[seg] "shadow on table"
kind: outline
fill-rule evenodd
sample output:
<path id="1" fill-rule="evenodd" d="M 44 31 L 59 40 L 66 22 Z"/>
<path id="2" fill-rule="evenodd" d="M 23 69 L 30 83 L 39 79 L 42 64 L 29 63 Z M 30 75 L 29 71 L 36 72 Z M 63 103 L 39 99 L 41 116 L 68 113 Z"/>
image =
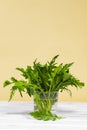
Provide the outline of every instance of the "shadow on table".
<path id="1" fill-rule="evenodd" d="M 56 114 L 62 117 L 70 117 L 75 116 L 75 114 L 76 112 L 72 110 L 70 110 L 58 109 L 56 112 Z M 26 110 L 24 111 L 12 112 L 13 111 L 5 113 L 8 115 L 21 115 L 28 119 L 33 119 L 33 117 L 32 117 L 28 114 L 32 111 L 27 110 L 26 112 Z"/>

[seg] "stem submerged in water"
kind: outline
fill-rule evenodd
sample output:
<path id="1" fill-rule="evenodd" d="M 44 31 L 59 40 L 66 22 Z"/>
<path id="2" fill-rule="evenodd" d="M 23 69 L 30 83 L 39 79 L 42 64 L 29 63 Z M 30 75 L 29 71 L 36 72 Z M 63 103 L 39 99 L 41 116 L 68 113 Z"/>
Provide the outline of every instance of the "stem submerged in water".
<path id="1" fill-rule="evenodd" d="M 41 120 L 52 120 L 61 119 L 61 117 L 59 117 L 55 114 L 52 113 L 52 110 L 53 104 L 54 106 L 57 101 L 58 95 L 57 93 L 59 92 L 52 92 L 54 93 L 47 92 L 45 93 L 36 93 L 34 100 L 35 105 L 34 106 L 34 112 L 31 112 L 30 115 L 31 115 L 35 118 Z"/>
<path id="2" fill-rule="evenodd" d="M 56 119 L 60 119 L 63 118 L 58 116 L 55 114 L 50 113 L 52 112 L 44 113 L 46 114 L 39 112 L 41 111 L 37 111 L 35 112 L 31 112 L 30 115 L 39 120 L 43 120 L 46 121 L 50 120 L 55 121 Z"/>

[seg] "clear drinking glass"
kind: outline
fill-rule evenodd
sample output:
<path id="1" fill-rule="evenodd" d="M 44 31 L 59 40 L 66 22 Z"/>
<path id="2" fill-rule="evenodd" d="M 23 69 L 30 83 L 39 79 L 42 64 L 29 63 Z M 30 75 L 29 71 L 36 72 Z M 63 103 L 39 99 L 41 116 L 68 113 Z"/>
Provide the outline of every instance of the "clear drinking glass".
<path id="1" fill-rule="evenodd" d="M 34 98 L 34 111 L 39 111 L 43 113 L 51 112 L 55 113 L 57 108 L 58 96 L 58 92 L 57 91 L 55 92 L 36 92 Z"/>

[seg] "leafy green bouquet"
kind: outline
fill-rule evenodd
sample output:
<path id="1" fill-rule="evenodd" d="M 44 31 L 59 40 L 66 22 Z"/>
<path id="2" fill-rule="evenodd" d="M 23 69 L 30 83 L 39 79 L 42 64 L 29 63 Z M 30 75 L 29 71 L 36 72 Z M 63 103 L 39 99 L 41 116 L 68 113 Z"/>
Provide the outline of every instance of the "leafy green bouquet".
<path id="1" fill-rule="evenodd" d="M 20 71 L 22 76 L 24 77 L 24 80 L 18 80 L 12 76 L 10 81 L 8 80 L 5 81 L 3 86 L 5 87 L 9 85 L 12 85 L 10 95 L 10 99 L 8 100 L 11 100 L 14 95 L 16 90 L 18 90 L 22 98 L 23 94 L 23 92 L 25 92 L 30 96 L 32 96 L 33 94 L 35 105 L 35 111 L 30 113 L 34 118 L 41 120 L 54 120 L 59 119 L 62 117 L 58 117 L 55 113 L 54 115 L 51 110 L 52 110 L 52 106 L 57 102 L 56 94 L 58 94 L 55 92 L 61 92 L 65 90 L 69 92 L 71 96 L 71 91 L 69 88 L 70 84 L 71 86 L 75 86 L 77 88 L 82 88 L 84 85 L 84 83 L 79 80 L 72 75 L 69 71 L 69 70 L 73 63 L 71 63 L 63 65 L 62 63 L 58 65 L 57 66 L 56 60 L 59 55 L 56 55 L 50 62 L 46 62 L 48 63 L 42 65 L 42 64 L 36 60 L 33 62 L 33 66 L 32 67 L 28 65 L 26 68 L 27 69 L 21 68 L 15 68 Z"/>

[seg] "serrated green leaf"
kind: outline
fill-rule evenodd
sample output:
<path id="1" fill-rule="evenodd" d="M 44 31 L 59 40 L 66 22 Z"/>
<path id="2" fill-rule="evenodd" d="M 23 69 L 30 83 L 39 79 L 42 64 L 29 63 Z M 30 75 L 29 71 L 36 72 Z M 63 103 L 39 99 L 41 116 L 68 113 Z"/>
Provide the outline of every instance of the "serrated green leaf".
<path id="1" fill-rule="evenodd" d="M 11 84 L 12 83 L 8 80 L 6 80 L 3 85 L 3 87 L 5 87 Z"/>
<path id="2" fill-rule="evenodd" d="M 11 80 L 14 82 L 18 82 L 16 81 L 18 80 L 13 77 L 11 77 Z"/>

